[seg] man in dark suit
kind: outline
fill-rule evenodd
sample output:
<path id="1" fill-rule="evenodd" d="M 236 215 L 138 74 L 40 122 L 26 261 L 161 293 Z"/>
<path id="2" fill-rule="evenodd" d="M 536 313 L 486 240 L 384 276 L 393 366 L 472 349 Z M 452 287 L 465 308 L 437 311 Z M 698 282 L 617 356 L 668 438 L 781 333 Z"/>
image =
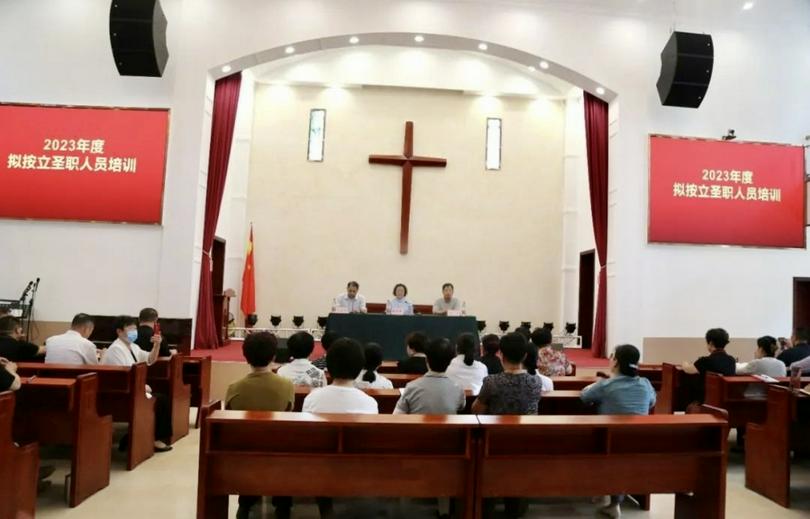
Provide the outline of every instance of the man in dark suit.
<path id="1" fill-rule="evenodd" d="M 158 321 L 158 313 L 156 309 L 152 308 L 145 308 L 140 311 L 139 316 L 138 336 L 135 343 L 145 351 L 150 351 L 152 348 L 151 340 L 155 333 L 155 327 Z M 160 344 L 159 357 L 170 357 L 172 353 L 166 340 L 162 339 Z"/>
<path id="2" fill-rule="evenodd" d="M 793 346 L 788 348 L 778 355 L 778 360 L 782 361 L 789 369 L 792 363 L 802 360 L 810 356 L 810 328 L 803 327 L 799 327 L 795 330 L 792 342 Z"/>

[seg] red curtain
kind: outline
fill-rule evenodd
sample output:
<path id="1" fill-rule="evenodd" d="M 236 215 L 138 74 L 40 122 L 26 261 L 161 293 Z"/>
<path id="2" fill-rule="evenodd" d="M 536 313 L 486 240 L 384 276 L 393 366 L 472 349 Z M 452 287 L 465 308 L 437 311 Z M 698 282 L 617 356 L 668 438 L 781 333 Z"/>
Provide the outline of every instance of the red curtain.
<path id="1" fill-rule="evenodd" d="M 214 99 L 206 194 L 202 258 L 195 338 L 195 348 L 212 349 L 220 346 L 220 332 L 215 325 L 212 286 L 212 270 L 211 253 L 224 190 L 233 136 L 241 82 L 241 72 L 221 79 L 216 82 Z"/>
<path id="2" fill-rule="evenodd" d="M 588 170 L 593 226 L 597 253 L 600 267 L 599 271 L 596 310 L 591 349 L 594 357 L 604 357 L 606 352 L 607 278 L 606 264 L 607 260 L 608 210 L 608 104 L 586 92 L 584 100 Z"/>

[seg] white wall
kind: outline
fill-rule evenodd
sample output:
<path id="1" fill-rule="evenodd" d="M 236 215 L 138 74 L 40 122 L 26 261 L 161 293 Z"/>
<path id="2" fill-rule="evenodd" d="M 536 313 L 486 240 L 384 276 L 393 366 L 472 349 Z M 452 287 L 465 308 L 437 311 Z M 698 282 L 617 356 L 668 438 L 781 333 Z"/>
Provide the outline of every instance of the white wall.
<path id="1" fill-rule="evenodd" d="M 468 312 L 492 324 L 500 320 L 555 320 L 559 312 L 564 102 L 484 97 L 444 91 L 374 87 L 346 89 L 257 85 L 250 181 L 248 192 L 248 218 L 253 221 L 256 247 L 257 311 L 264 320 L 272 314 L 303 315 L 310 324 L 329 311 L 333 297 L 344 290 L 346 282 L 356 278 L 369 302 L 386 302 L 395 283 L 406 283 L 412 303 L 430 304 L 441 295 L 441 285 L 448 280 L 455 284 L 457 296 L 466 301 Z M 414 150 L 417 155 L 446 157 L 447 168 L 414 168 L 409 253 L 399 254 L 401 168 L 368 164 L 368 154 L 401 154 L 405 120 L 414 120 Z M 325 162 L 306 162 L 308 115 L 311 108 L 327 109 Z M 484 170 L 486 117 L 503 118 L 502 170 Z"/>
<path id="2" fill-rule="evenodd" d="M 169 95 L 172 117 L 166 206 L 161 244 L 158 288 L 158 301 L 164 314 L 176 310 L 191 313 L 194 304 L 191 259 L 198 255 L 189 231 L 200 219 L 195 188 L 205 166 L 207 136 L 204 129 L 205 80 L 209 72 L 229 61 L 263 50 L 324 36 L 374 32 L 432 32 L 495 42 L 548 58 L 605 85 L 620 95 L 611 110 L 620 110 L 611 141 L 611 203 L 609 343 L 638 342 L 645 336 L 699 336 L 708 325 L 725 325 L 734 337 L 786 332 L 791 320 L 791 277 L 810 275 L 810 253 L 797 251 L 646 245 L 647 135 L 651 132 L 713 137 L 733 126 L 742 139 L 803 143 L 810 107 L 805 87 L 810 81 L 810 16 L 808 3 L 800 0 L 768 0 L 745 12 L 736 1 L 679 0 L 676 28 L 713 34 L 716 51 L 714 77 L 707 97 L 699 111 L 661 107 L 654 86 L 659 70 L 659 55 L 673 22 L 671 3 L 632 0 L 504 2 L 498 1 L 432 2 L 420 0 L 266 0 L 165 2 L 172 41 L 170 73 L 154 91 L 151 81 L 114 77 L 105 25 L 109 3 L 100 0 L 40 1 L 6 0 L 0 14 L 0 97 L 5 101 L 72 102 L 163 105 Z M 3 222 L 2 230 L 11 232 L 15 245 L 23 239 L 66 246 L 74 230 L 58 233 L 55 227 Z M 94 236 L 94 246 L 80 252 L 78 261 L 95 261 L 109 248 L 130 246 L 131 235 L 124 231 L 110 242 Z M 117 270 L 129 281 L 154 256 L 148 254 Z M 85 292 L 81 301 L 97 301 L 101 292 Z M 18 284 L 3 273 L 1 290 Z M 29 259 L 21 256 L 11 258 L 19 271 Z M 72 294 L 52 294 L 54 298 L 67 299 Z M 46 254 L 45 245 L 35 252 Z"/>

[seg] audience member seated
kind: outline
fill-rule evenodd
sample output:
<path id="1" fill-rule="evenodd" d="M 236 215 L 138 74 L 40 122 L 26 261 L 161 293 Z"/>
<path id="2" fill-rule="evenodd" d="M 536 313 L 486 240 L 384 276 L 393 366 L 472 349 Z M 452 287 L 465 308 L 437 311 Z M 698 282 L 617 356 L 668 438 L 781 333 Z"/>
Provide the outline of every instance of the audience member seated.
<path id="1" fill-rule="evenodd" d="M 405 315 L 413 315 L 414 313 L 413 304 L 409 301 L 406 298 L 408 291 L 407 287 L 403 283 L 399 283 L 394 286 L 393 293 L 394 298 L 387 301 L 385 312 L 386 314 Z"/>
<path id="2" fill-rule="evenodd" d="M 135 342 L 143 349 L 151 349 L 151 342 L 152 338 L 155 334 L 155 327 L 158 321 L 158 312 L 153 308 L 145 308 L 140 311 L 139 315 L 138 337 Z M 167 342 L 161 337 L 159 352 L 159 357 L 168 357 L 173 354 Z"/>
<path id="3" fill-rule="evenodd" d="M 792 340 L 793 346 L 788 348 L 776 357 L 783 362 L 789 370 L 793 363 L 803 362 L 799 364 L 803 371 L 810 371 L 810 360 L 806 360 L 810 357 L 810 328 L 802 327 L 798 327 L 795 331 Z"/>
<path id="4" fill-rule="evenodd" d="M 296 385 L 303 385 L 318 388 L 326 386 L 326 377 L 324 371 L 314 366 L 308 359 L 314 348 L 314 339 L 312 335 L 306 332 L 301 331 L 294 334 L 287 340 L 287 347 L 293 359 L 290 363 L 282 366 L 278 369 L 278 375 L 286 378 L 292 381 Z"/>
<path id="5" fill-rule="evenodd" d="M 17 374 L 17 369 L 16 364 L 4 358 L 0 357 L 0 392 L 7 391 L 17 391 L 21 386 L 21 382 L 20 378 Z"/>
<path id="6" fill-rule="evenodd" d="M 33 344 L 24 340 L 25 335 L 23 331 L 22 322 L 17 318 L 9 315 L 0 318 L 0 356 L 14 362 L 22 362 L 39 361 L 45 353 L 45 347 Z"/>
<path id="7" fill-rule="evenodd" d="M 99 354 L 95 344 L 88 340 L 94 329 L 94 320 L 89 314 L 80 313 L 73 317 L 71 324 L 71 329 L 60 335 L 52 336 L 46 340 L 46 348 L 45 363 L 56 364 L 87 365 L 98 365 Z"/>
<path id="8" fill-rule="evenodd" d="M 466 405 L 465 393 L 462 388 L 448 377 L 445 373 L 457 353 L 448 339 L 435 339 L 426 346 L 426 359 L 429 370 L 425 375 L 407 384 L 394 410 L 394 414 L 455 414 L 464 409 Z"/>
<path id="9" fill-rule="evenodd" d="M 393 389 L 393 383 L 388 379 L 376 372 L 383 360 L 383 351 L 381 346 L 377 343 L 372 342 L 367 344 L 364 349 L 365 359 L 365 367 L 355 381 L 355 387 L 362 389 Z"/>
<path id="10" fill-rule="evenodd" d="M 709 355 L 701 357 L 693 363 L 684 362 L 682 366 L 685 373 L 692 374 L 701 374 L 700 380 L 695 382 L 695 386 L 691 390 L 690 398 L 694 401 L 701 403 L 703 402 L 705 393 L 705 373 L 711 372 L 726 376 L 734 375 L 736 371 L 736 360 L 725 352 L 726 345 L 730 342 L 728 333 L 723 328 L 715 328 L 707 331 L 705 338 Z"/>
<path id="11" fill-rule="evenodd" d="M 244 378 L 230 385 L 227 391 L 225 403 L 227 409 L 240 410 L 275 411 L 289 411 L 293 409 L 295 393 L 292 382 L 273 373 L 269 366 L 274 359 L 277 349 L 277 338 L 269 332 L 258 332 L 247 335 L 242 347 L 243 354 L 252 371 Z M 253 506 L 261 500 L 261 496 L 239 496 L 239 505 L 236 517 L 240 519 L 247 519 Z M 291 497 L 274 497 L 272 502 L 276 509 L 276 517 L 290 517 L 292 502 Z"/>
<path id="12" fill-rule="evenodd" d="M 406 349 L 408 357 L 399 361 L 397 366 L 398 372 L 408 374 L 416 374 L 421 375 L 427 373 L 428 369 L 425 354 L 425 350 L 428 340 L 427 336 L 423 333 L 419 332 L 412 332 L 406 336 Z"/>
<path id="13" fill-rule="evenodd" d="M 129 367 L 135 364 L 144 362 L 149 366 L 157 360 L 161 340 L 159 336 L 152 336 L 152 347 L 149 352 L 142 350 L 135 342 L 138 335 L 136 318 L 128 316 L 119 316 L 115 322 L 116 333 L 118 338 L 111 344 L 102 357 L 101 364 L 108 365 Z M 167 442 L 172 437 L 172 423 L 171 410 L 168 399 L 164 394 L 154 393 L 147 385 L 147 393 L 156 400 L 155 405 L 155 452 L 166 452 L 173 449 Z M 119 443 L 119 450 L 125 450 L 127 437 L 125 436 Z"/>
<path id="14" fill-rule="evenodd" d="M 524 366 L 528 374 L 535 376 L 540 380 L 542 388 L 542 392 L 546 392 L 553 391 L 554 389 L 553 381 L 548 377 L 538 372 L 537 368 L 539 351 L 537 346 L 533 343 L 527 340 L 526 343 L 527 354 L 524 362 Z"/>
<path id="15" fill-rule="evenodd" d="M 365 358 L 362 345 L 354 339 L 340 338 L 332 345 L 327 355 L 327 364 L 332 380 L 332 384 L 312 391 L 305 399 L 303 403 L 302 411 L 313 413 L 342 413 L 365 414 L 378 414 L 378 406 L 376 400 L 354 386 L 355 381 L 365 366 Z"/>
<path id="16" fill-rule="evenodd" d="M 481 357 L 481 361 L 487 368 L 489 375 L 497 374 L 503 372 L 503 366 L 501 360 L 498 356 L 498 353 L 500 349 L 500 341 L 497 335 L 493 334 L 488 334 L 481 339 L 483 354 Z"/>
<path id="17" fill-rule="evenodd" d="M 778 344 L 775 338 L 770 336 L 764 336 L 757 339 L 757 347 L 755 353 L 755 359 L 747 363 L 740 363 L 736 364 L 736 375 L 755 374 L 766 375 L 774 378 L 785 377 L 787 373 L 786 365 L 775 357 L 778 348 Z"/>
<path id="18" fill-rule="evenodd" d="M 649 380 L 638 376 L 638 366 L 640 358 L 640 354 L 637 348 L 631 345 L 621 345 L 616 348 L 611 358 L 611 376 L 588 386 L 582 390 L 581 398 L 584 402 L 598 405 L 599 413 L 607 415 L 647 415 L 656 404 L 656 394 Z M 599 509 L 600 513 L 609 517 L 618 518 L 621 514 L 620 504 L 624 501 L 624 495 L 612 495 L 609 503 Z"/>
<path id="19" fill-rule="evenodd" d="M 330 347 L 336 340 L 340 338 L 340 335 L 334 332 L 326 331 L 322 336 L 320 342 L 325 354 L 311 362 L 317 369 L 326 370 L 326 356 Z"/>
<path id="20" fill-rule="evenodd" d="M 480 391 L 483 380 L 488 374 L 488 369 L 484 364 L 478 361 L 474 360 L 475 346 L 475 340 L 473 334 L 465 333 L 457 337 L 456 346 L 457 355 L 452 361 L 446 372 L 447 376 L 465 390 L 471 390 L 473 395 L 477 395 Z"/>
<path id="21" fill-rule="evenodd" d="M 515 332 L 502 336 L 500 345 L 504 369 L 502 373 L 486 377 L 480 393 L 472 406 L 472 413 L 487 415 L 536 415 L 541 394 L 542 383 L 538 376 L 527 373 L 525 365 L 529 350 L 525 337 L 521 333 Z M 524 499 L 507 496 L 504 500 L 506 516 L 510 518 L 522 517 L 528 505 Z M 484 499 L 483 517 L 493 517 L 497 499 Z"/>
<path id="22" fill-rule="evenodd" d="M 548 377 L 554 377 L 570 375 L 573 369 L 564 352 L 556 350 L 551 347 L 552 339 L 552 334 L 550 330 L 546 328 L 536 328 L 531 335 L 531 342 L 538 347 L 538 364 L 537 368 L 540 373 Z"/>

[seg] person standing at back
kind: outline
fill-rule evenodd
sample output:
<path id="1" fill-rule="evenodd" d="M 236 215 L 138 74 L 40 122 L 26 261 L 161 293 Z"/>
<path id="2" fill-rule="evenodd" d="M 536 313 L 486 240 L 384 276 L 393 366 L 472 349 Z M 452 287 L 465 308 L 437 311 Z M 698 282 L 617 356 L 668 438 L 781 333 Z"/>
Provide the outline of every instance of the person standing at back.
<path id="1" fill-rule="evenodd" d="M 242 351 L 245 359 L 251 367 L 250 373 L 242 379 L 231 384 L 228 388 L 225 400 L 225 409 L 240 410 L 271 411 L 283 412 L 293 410 L 295 392 L 292 382 L 273 373 L 270 367 L 277 350 L 277 338 L 269 332 L 259 332 L 248 335 L 243 342 Z M 261 496 L 239 496 L 236 519 L 247 519 L 253 506 L 261 500 Z M 290 517 L 292 502 L 290 497 L 273 497 L 273 504 L 276 509 L 276 517 Z"/>
<path id="2" fill-rule="evenodd" d="M 151 339 L 155 334 L 155 330 L 158 320 L 158 312 L 153 308 L 144 308 L 139 312 L 138 338 L 135 343 L 143 349 L 151 349 Z M 161 336 L 161 340 L 159 348 L 159 357 L 170 357 L 172 353 L 167 342 Z"/>
<path id="3" fill-rule="evenodd" d="M 80 313 L 73 317 L 71 324 L 71 329 L 63 334 L 50 337 L 46 341 L 46 348 L 45 363 L 52 364 L 95 365 L 99 364 L 98 351 L 94 343 L 88 340 L 94 329 L 94 320 L 89 314 Z"/>
<path id="4" fill-rule="evenodd" d="M 314 339 L 312 335 L 304 331 L 293 334 L 288 340 L 287 345 L 290 355 L 294 358 L 291 362 L 282 366 L 278 370 L 278 375 L 286 378 L 292 381 L 296 385 L 303 385 L 317 388 L 326 386 L 326 377 L 324 371 L 314 366 L 307 358 L 312 354 L 314 347 Z"/>
<path id="5" fill-rule="evenodd" d="M 638 376 L 638 367 L 640 356 L 638 349 L 631 345 L 621 345 L 616 348 L 611 358 L 611 376 L 588 386 L 583 389 L 581 395 L 582 402 L 596 404 L 601 415 L 647 415 L 656 404 L 656 394 L 649 380 Z M 624 499 L 624 495 L 610 496 L 610 503 L 598 510 L 604 515 L 615 518 L 621 515 L 620 506 Z"/>
<path id="6" fill-rule="evenodd" d="M 488 376 L 488 369 L 484 364 L 474 359 L 475 347 L 475 343 L 474 336 L 469 333 L 463 333 L 457 338 L 456 345 L 457 356 L 452 361 L 447 369 L 447 376 L 465 390 L 470 389 L 473 395 L 477 395 L 479 392 L 483 383 L 483 379 Z"/>

